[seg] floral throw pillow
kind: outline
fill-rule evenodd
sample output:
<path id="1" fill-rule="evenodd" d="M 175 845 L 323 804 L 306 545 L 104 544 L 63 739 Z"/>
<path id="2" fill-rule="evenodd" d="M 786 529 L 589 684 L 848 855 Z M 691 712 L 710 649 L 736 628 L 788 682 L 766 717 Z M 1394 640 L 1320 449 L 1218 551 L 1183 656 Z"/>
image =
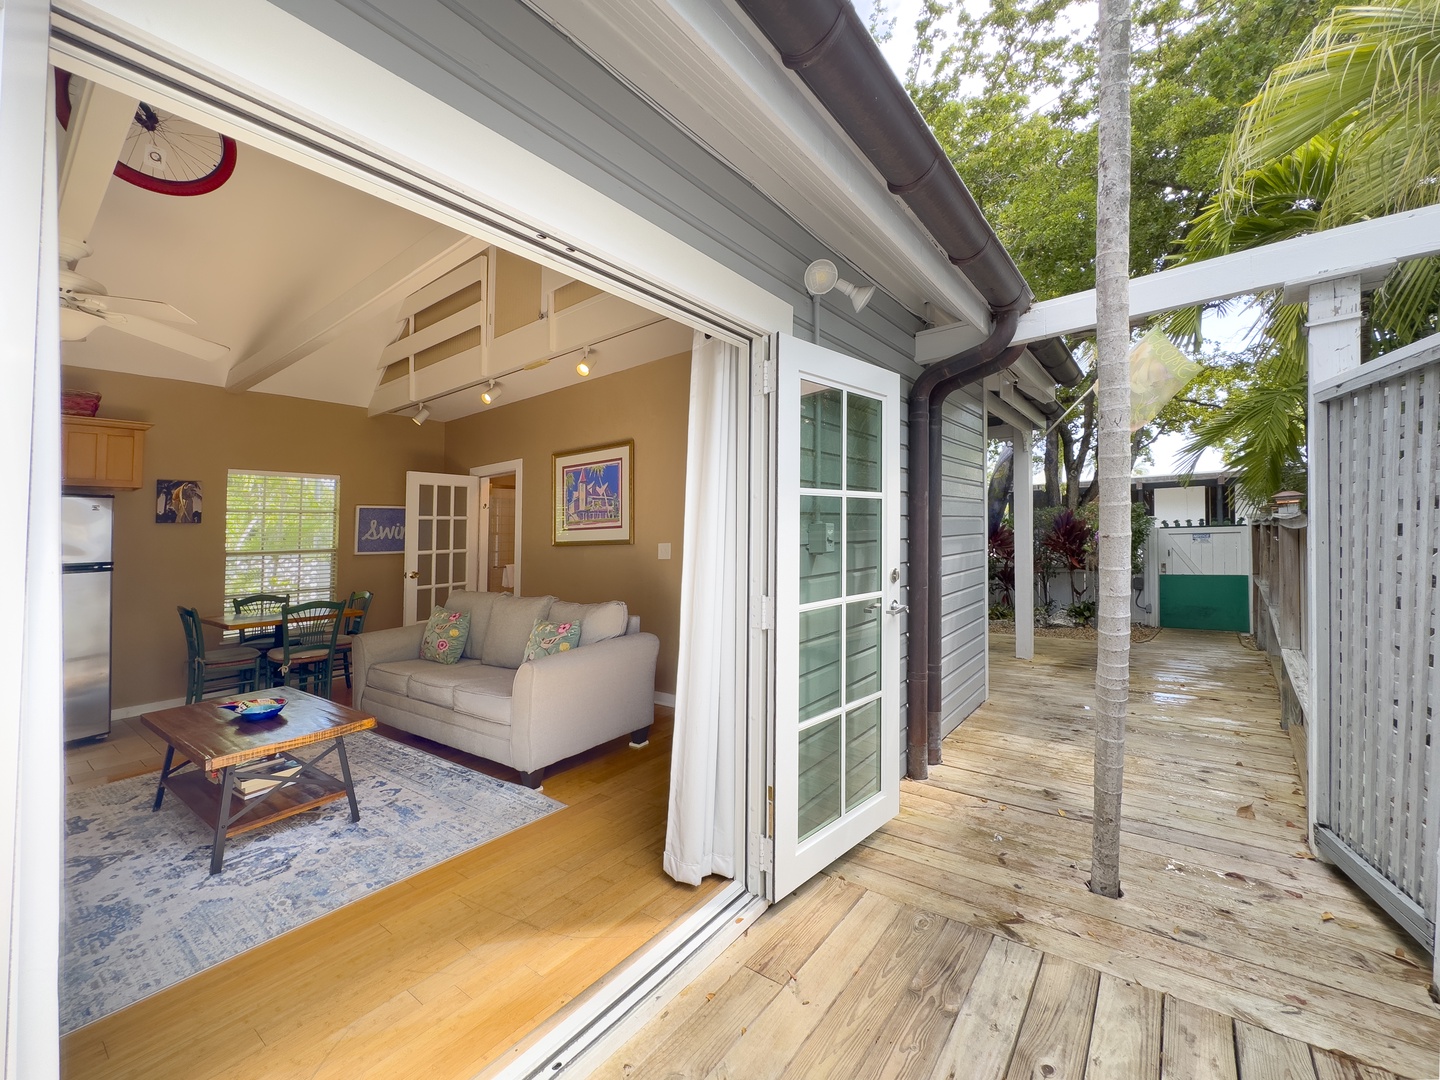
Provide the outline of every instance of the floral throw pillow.
<path id="1" fill-rule="evenodd" d="M 437 606 L 429 619 L 422 639 L 420 655 L 422 659 L 447 664 L 454 664 L 460 658 L 469 633 L 471 616 L 468 612 L 453 612 Z"/>
<path id="2" fill-rule="evenodd" d="M 555 623 L 540 621 L 533 628 L 523 657 L 527 662 L 538 657 L 571 650 L 578 646 L 582 624 L 575 622 Z"/>

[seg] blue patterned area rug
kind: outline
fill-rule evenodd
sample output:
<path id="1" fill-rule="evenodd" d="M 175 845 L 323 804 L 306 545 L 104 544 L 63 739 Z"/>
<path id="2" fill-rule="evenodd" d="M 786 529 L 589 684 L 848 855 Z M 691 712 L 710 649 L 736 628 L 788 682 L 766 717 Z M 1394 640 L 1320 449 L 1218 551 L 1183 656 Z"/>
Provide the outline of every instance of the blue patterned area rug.
<path id="1" fill-rule="evenodd" d="M 61 968 L 61 1024 L 66 1033 L 357 899 L 562 808 L 561 803 L 523 787 L 508 784 L 374 734 L 364 733 L 346 740 L 361 813 L 359 824 L 351 824 L 345 799 L 234 837 L 227 843 L 222 873 L 211 877 L 209 829 L 171 793 L 158 813 L 151 811 L 158 773 L 75 791 L 67 796 L 65 910 Z M 320 767 L 339 772 L 333 754 Z"/>

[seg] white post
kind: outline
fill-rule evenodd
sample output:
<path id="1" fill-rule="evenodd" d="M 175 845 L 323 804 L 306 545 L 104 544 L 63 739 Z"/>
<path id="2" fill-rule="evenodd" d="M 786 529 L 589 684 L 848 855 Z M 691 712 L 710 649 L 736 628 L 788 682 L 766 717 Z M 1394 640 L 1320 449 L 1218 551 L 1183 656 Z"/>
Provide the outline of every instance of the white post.
<path id="1" fill-rule="evenodd" d="M 1308 551 L 1307 582 L 1312 616 L 1308 630 L 1307 651 L 1311 671 L 1309 711 L 1311 730 L 1307 732 L 1307 803 L 1308 831 L 1312 848 L 1320 804 L 1324 801 L 1328 818 L 1330 760 L 1330 721 L 1327 652 L 1330 633 L 1329 576 L 1331 564 L 1331 517 L 1326 488 L 1328 480 L 1328 425 L 1314 394 L 1316 386 L 1360 365 L 1361 301 L 1361 280 L 1358 274 L 1309 285 L 1307 335 L 1309 363 L 1309 443 L 1307 456 L 1308 518 L 1312 524 Z"/>
<path id="2" fill-rule="evenodd" d="M 1015 581 L 1014 602 L 1017 658 L 1029 660 L 1034 658 L 1034 599 L 1035 595 L 1033 485 L 1031 455 L 1032 433 L 1029 427 L 1013 428 L 1013 492 L 1015 557 L 1014 561 Z"/>

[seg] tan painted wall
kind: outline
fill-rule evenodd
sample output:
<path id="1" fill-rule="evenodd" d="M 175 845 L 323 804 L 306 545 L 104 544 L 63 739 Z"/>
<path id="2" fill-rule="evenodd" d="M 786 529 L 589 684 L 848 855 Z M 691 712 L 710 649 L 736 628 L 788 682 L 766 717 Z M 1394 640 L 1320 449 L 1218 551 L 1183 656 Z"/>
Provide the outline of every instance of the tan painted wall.
<path id="1" fill-rule="evenodd" d="M 673 694 L 677 667 L 690 357 L 688 353 L 580 383 L 542 397 L 506 404 L 445 425 L 447 471 L 464 473 L 477 466 L 518 458 L 523 459 L 521 583 L 524 595 L 550 594 L 576 603 L 623 599 L 644 628 L 661 638 L 656 690 Z M 633 438 L 634 442 L 634 545 L 556 547 L 552 543 L 552 454 Z M 669 562 L 656 558 L 660 542 L 673 546 Z"/>
<path id="2" fill-rule="evenodd" d="M 144 487 L 116 495 L 112 700 L 114 709 L 185 696 L 185 646 L 176 606 L 194 606 L 203 614 L 220 611 L 223 589 L 225 484 L 229 468 L 339 475 L 341 504 L 336 596 L 367 587 L 376 594 L 366 628 L 400 625 L 402 561 L 401 555 L 353 555 L 356 505 L 403 505 L 405 470 L 440 470 L 444 459 L 444 431 L 439 423 L 418 427 L 404 417 L 368 418 L 364 409 L 255 393 L 231 394 L 217 387 L 92 370 L 66 368 L 64 386 L 101 393 L 100 415 L 153 423 L 146 437 Z M 199 479 L 203 485 L 202 522 L 197 526 L 154 523 L 156 479 Z"/>

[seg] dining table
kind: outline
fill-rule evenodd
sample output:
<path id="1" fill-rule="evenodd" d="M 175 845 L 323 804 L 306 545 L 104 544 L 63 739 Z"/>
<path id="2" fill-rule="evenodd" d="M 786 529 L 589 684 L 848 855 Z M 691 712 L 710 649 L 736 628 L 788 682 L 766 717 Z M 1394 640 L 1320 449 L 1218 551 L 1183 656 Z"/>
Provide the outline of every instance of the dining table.
<path id="1" fill-rule="evenodd" d="M 218 628 L 224 631 L 244 631 L 274 629 L 279 627 L 283 621 L 280 611 L 236 614 L 232 612 L 215 615 L 200 615 L 200 622 L 205 625 Z M 364 609 L 348 608 L 341 615 L 342 621 L 364 614 Z"/>

